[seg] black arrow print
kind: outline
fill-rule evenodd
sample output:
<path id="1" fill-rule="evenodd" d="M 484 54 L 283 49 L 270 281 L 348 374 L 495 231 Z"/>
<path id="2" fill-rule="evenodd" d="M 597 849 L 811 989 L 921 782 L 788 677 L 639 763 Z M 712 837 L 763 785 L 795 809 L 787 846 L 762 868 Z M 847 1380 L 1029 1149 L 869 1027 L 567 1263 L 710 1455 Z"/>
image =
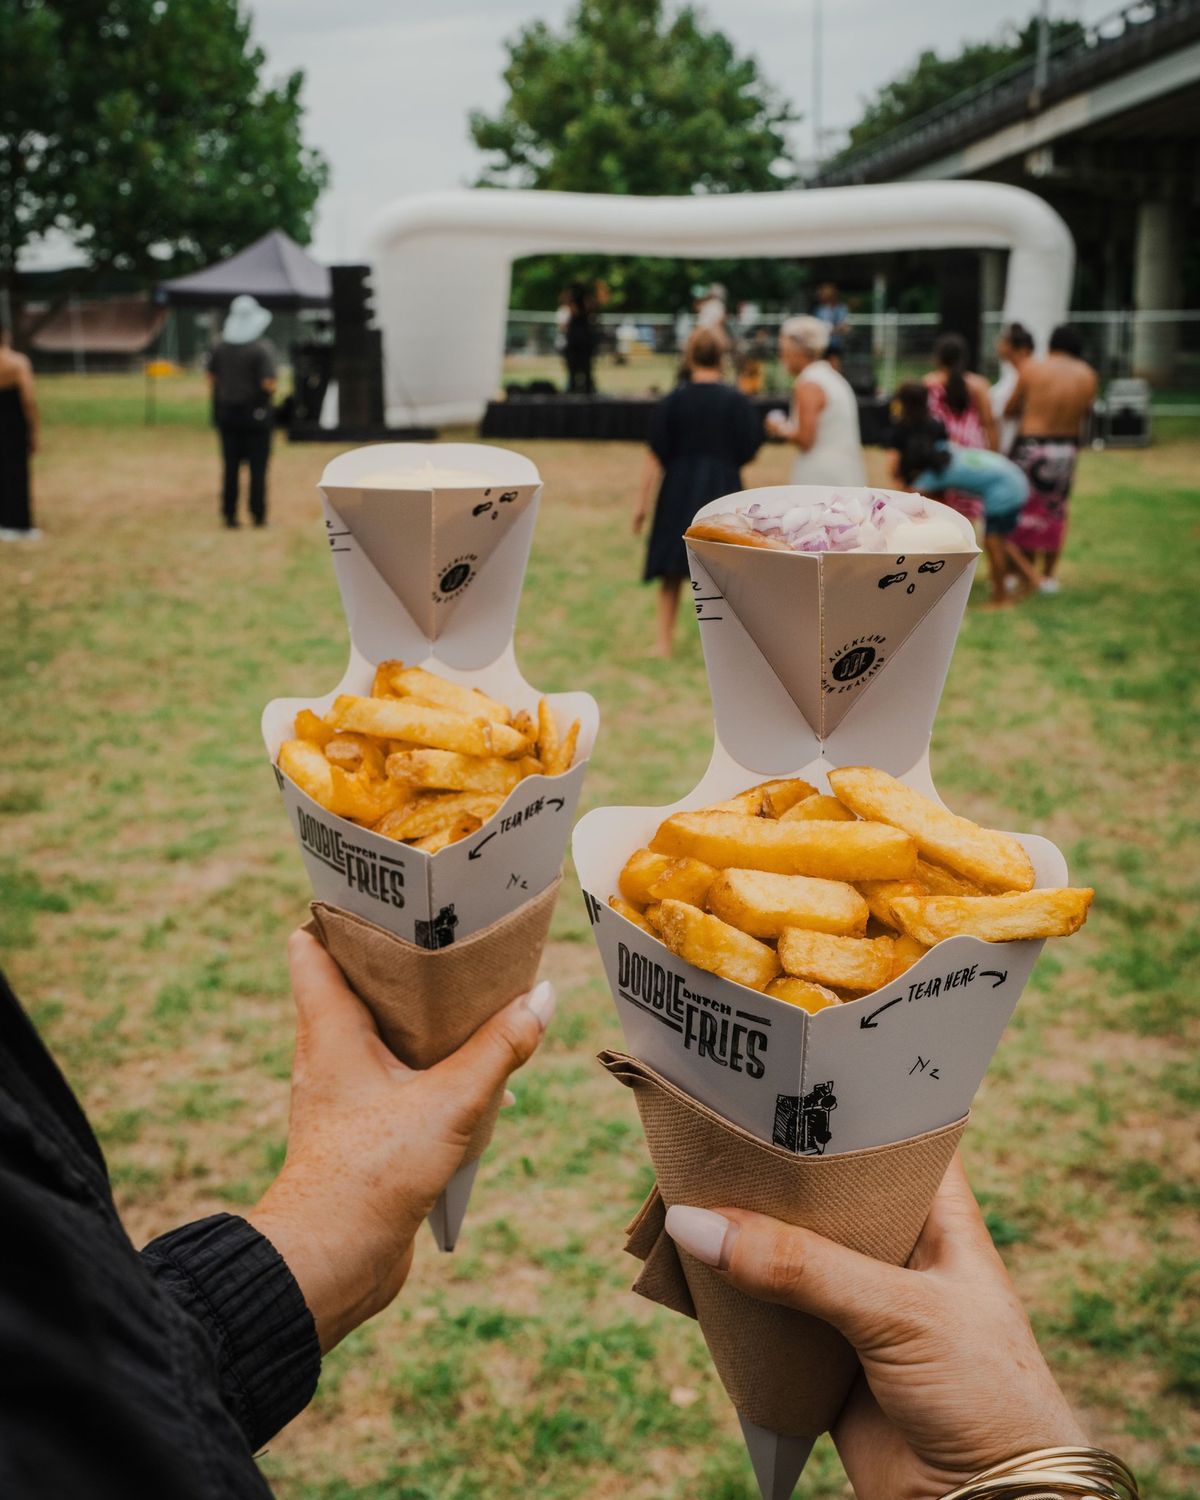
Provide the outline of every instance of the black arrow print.
<path id="1" fill-rule="evenodd" d="M 546 799 L 548 805 L 556 805 L 558 810 L 561 810 L 565 805 L 565 799 L 560 797 L 551 797 Z"/>
<path id="2" fill-rule="evenodd" d="M 888 1009 L 904 1000 L 905 996 L 897 996 L 872 1012 L 867 1016 L 860 1019 L 860 1029 L 877 1029 L 875 1018 Z"/>
<path id="3" fill-rule="evenodd" d="M 1007 971 L 989 971 L 980 971 L 980 977 L 992 977 L 994 980 L 993 989 L 1004 983 L 1007 978 Z"/>
<path id="4" fill-rule="evenodd" d="M 497 831 L 487 834 L 474 848 L 470 850 L 468 856 L 469 860 L 474 860 L 481 857 L 481 852 L 484 846 L 488 841 L 497 836 Z"/>

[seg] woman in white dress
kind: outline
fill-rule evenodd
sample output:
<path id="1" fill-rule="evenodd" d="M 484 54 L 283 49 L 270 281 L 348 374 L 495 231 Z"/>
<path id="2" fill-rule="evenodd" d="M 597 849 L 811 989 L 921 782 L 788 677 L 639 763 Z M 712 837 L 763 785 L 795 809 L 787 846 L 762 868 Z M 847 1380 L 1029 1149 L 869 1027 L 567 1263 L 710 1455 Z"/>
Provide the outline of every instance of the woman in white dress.
<path id="1" fill-rule="evenodd" d="M 848 381 L 823 358 L 830 339 L 830 325 L 810 316 L 794 316 L 783 323 L 779 336 L 779 352 L 782 365 L 795 377 L 790 413 L 769 412 L 766 420 L 767 432 L 794 445 L 798 449 L 790 480 L 794 484 L 863 486 L 867 481 L 860 431 L 857 399 Z"/>

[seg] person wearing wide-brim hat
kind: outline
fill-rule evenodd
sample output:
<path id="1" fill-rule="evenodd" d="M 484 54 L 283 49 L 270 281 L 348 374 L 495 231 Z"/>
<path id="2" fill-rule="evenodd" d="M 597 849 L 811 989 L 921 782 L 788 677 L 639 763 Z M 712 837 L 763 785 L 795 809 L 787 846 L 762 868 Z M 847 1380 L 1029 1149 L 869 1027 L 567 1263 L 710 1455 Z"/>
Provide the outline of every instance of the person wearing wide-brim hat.
<path id="1" fill-rule="evenodd" d="M 276 388 L 276 359 L 273 347 L 263 336 L 273 316 L 253 296 L 245 294 L 234 297 L 222 329 L 221 340 L 209 356 L 208 371 L 213 400 L 213 419 L 220 436 L 224 468 L 221 503 L 225 526 L 237 527 L 240 466 L 245 463 L 249 470 L 249 509 L 256 527 L 266 523 L 266 480 L 273 422 L 272 396 Z"/>

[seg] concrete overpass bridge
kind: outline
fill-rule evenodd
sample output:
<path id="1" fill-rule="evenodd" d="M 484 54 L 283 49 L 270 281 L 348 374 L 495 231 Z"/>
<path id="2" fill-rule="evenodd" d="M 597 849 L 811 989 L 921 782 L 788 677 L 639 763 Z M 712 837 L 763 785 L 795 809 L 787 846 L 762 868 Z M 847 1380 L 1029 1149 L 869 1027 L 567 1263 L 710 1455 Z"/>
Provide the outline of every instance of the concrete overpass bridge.
<path id="1" fill-rule="evenodd" d="M 1184 296 L 1184 262 L 1200 234 L 1200 0 L 1141 0 L 1051 48 L 1042 66 L 1034 62 L 1015 65 L 863 148 L 847 150 L 823 165 L 813 186 L 973 177 L 1023 186 L 1046 198 L 1071 226 L 1079 251 L 1075 304 L 1150 313 L 1181 308 Z M 1175 319 L 1138 319 L 1133 353 L 1135 369 L 1161 382 L 1172 379 L 1180 329 Z M 982 305 L 993 307 L 1002 267 L 997 252 L 987 252 L 982 266 Z"/>

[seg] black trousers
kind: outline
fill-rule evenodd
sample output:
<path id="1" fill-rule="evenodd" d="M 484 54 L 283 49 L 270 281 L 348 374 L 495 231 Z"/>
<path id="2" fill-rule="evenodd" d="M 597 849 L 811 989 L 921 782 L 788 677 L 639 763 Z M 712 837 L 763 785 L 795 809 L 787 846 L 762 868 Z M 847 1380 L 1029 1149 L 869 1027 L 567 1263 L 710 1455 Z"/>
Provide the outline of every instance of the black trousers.
<path id="1" fill-rule="evenodd" d="M 235 522 L 237 518 L 240 469 L 244 462 L 249 468 L 249 509 L 254 520 L 261 524 L 266 519 L 266 480 L 272 433 L 271 424 L 253 425 L 221 423 L 218 428 L 221 444 L 224 466 L 222 493 L 222 511 L 226 522 Z"/>
<path id="2" fill-rule="evenodd" d="M 568 346 L 565 352 L 565 359 L 568 375 L 568 392 L 575 394 L 594 394 L 595 388 L 592 368 L 593 356 L 591 348 L 575 349 Z"/>

